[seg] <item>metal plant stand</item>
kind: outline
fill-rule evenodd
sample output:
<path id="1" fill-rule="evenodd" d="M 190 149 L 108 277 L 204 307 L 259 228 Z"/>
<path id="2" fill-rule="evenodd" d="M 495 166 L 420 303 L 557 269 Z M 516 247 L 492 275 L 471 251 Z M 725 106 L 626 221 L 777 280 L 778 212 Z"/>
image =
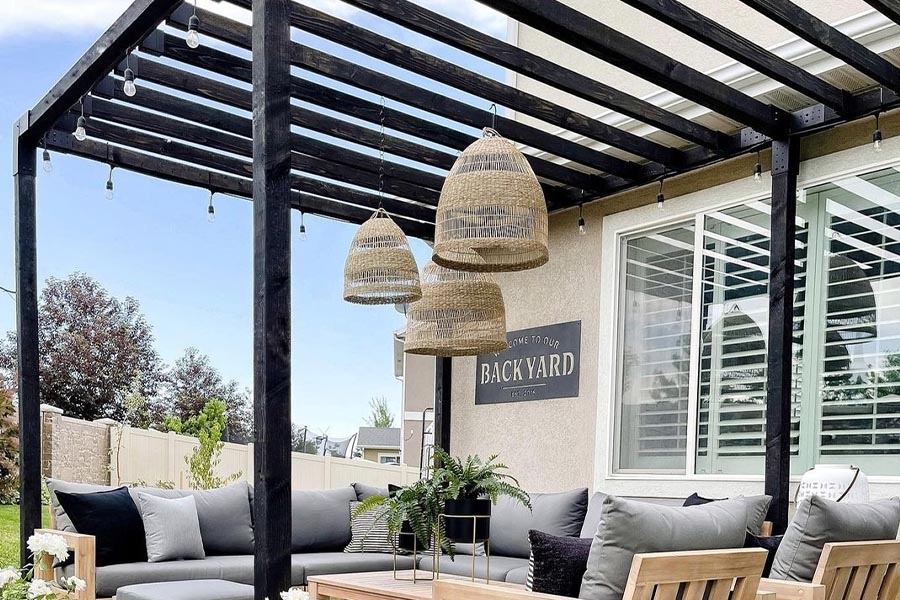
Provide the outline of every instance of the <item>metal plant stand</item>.
<path id="1" fill-rule="evenodd" d="M 490 519 L 491 515 L 451 515 L 443 514 L 438 515 L 439 525 L 435 534 L 435 543 L 436 553 L 434 563 L 434 579 L 439 581 L 440 575 L 440 571 L 439 550 L 441 546 L 440 542 L 441 520 L 452 519 L 471 519 L 473 527 L 472 546 L 473 544 L 472 564 L 471 581 L 475 582 L 477 580 L 476 573 L 477 557 L 474 551 L 474 547 L 480 542 L 484 543 L 486 562 L 486 566 L 484 584 L 490 584 L 490 541 L 488 537 L 481 540 L 477 539 L 477 529 L 478 519 Z"/>

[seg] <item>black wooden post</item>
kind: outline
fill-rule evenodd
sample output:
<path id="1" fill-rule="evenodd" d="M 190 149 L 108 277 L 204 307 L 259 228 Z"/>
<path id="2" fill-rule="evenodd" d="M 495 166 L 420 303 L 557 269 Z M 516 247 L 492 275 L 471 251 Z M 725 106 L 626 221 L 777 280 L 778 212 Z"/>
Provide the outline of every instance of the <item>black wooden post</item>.
<path id="1" fill-rule="evenodd" d="M 15 123 L 13 135 L 13 161 L 16 250 L 16 298 L 17 306 L 19 459 L 21 564 L 28 564 L 28 551 L 25 540 L 41 525 L 41 462 L 37 282 L 36 227 L 36 146 L 31 142 L 25 141 L 21 135 L 28 127 L 28 114 Z"/>
<path id="2" fill-rule="evenodd" d="M 451 405 L 452 383 L 452 358 L 446 357 L 436 357 L 435 374 L 434 432 L 434 444 L 449 452 L 451 440 Z"/>
<path id="3" fill-rule="evenodd" d="M 796 197 L 800 157 L 800 138 L 791 138 L 784 141 L 774 141 L 772 145 L 772 190 L 769 301 L 768 376 L 766 419 L 766 469 L 765 492 L 773 497 L 768 517 L 774 524 L 774 534 L 782 534 L 787 527 L 790 498 L 790 470 L 793 320 Z"/>
<path id="4" fill-rule="evenodd" d="M 275 599 L 290 586 L 291 481 L 290 476 L 291 418 L 290 404 L 291 328 L 290 211 L 290 46 L 290 0 L 253 0 L 252 46 L 253 50 L 253 187 L 254 217 L 254 389 L 255 443 L 254 451 L 255 565 L 255 600 Z"/>

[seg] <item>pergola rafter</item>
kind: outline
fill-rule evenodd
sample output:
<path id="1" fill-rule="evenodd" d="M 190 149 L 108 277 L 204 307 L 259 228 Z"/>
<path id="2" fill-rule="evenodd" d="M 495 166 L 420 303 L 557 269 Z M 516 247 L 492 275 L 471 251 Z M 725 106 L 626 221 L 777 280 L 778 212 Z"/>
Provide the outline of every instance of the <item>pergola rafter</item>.
<path id="1" fill-rule="evenodd" d="M 254 352 L 256 563 L 256 597 L 275 597 L 284 588 L 289 569 L 290 311 L 290 209 L 360 224 L 382 205 L 408 235 L 430 240 L 444 174 L 483 127 L 492 125 L 525 150 L 552 210 L 560 210 L 773 145 L 773 181 L 767 446 L 770 465 L 765 489 L 772 495 L 777 530 L 784 529 L 788 497 L 790 374 L 792 327 L 793 204 L 801 138 L 814 132 L 900 106 L 900 69 L 787 0 L 741 0 L 767 17 L 845 61 L 883 86 L 852 94 L 780 58 L 674 0 L 623 0 L 699 41 L 811 98 L 811 104 L 791 114 L 686 66 L 555 0 L 481 0 L 487 5 L 740 124 L 732 131 L 715 130 L 404 0 L 345 0 L 350 4 L 464 52 L 673 135 L 685 143 L 665 144 L 526 92 L 290 0 L 228 0 L 253 12 L 252 26 L 200 9 L 201 33 L 217 42 L 194 49 L 175 30 L 185 30 L 194 8 L 175 0 L 136 0 L 46 95 L 16 123 L 14 140 L 19 376 L 21 531 L 23 539 L 40 525 L 40 462 L 37 315 L 36 149 L 40 146 L 166 180 L 254 201 Z M 444 448 L 450 443 L 451 359 L 437 360 L 435 437 Z M 291 27 L 397 67 L 390 74 L 291 40 Z M 405 81 L 400 71 L 436 82 L 478 99 L 476 103 Z M 136 50 L 128 62 L 142 84 L 135 98 L 121 91 L 124 56 Z M 89 138 L 80 142 L 71 135 L 83 99 Z M 899 23 L 900 9 L 886 0 L 865 1 Z M 536 118 L 535 124 L 491 112 L 490 103 Z M 392 101 L 389 107 L 366 97 L 372 93 Z M 382 164 L 371 150 L 381 150 L 390 157 Z"/>

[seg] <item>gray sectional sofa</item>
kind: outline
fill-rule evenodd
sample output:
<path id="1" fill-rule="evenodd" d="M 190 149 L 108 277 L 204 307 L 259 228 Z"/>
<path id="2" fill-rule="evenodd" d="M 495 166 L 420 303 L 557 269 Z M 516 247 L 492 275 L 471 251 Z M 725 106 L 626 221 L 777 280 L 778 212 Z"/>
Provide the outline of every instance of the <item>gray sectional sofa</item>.
<path id="1" fill-rule="evenodd" d="M 199 560 L 181 560 L 119 564 L 97 567 L 95 571 L 96 598 L 112 597 L 120 587 L 144 583 L 205 579 L 217 579 L 252 584 L 254 575 L 253 548 L 252 487 L 243 482 L 218 490 L 198 491 L 133 488 L 129 490 L 135 499 L 140 492 L 171 498 L 194 495 L 206 558 Z M 487 558 L 479 550 L 460 545 L 455 559 L 443 555 L 440 566 L 441 573 L 468 575 L 472 572 L 473 551 L 477 577 L 483 578 L 487 575 L 493 580 L 524 584 L 527 575 L 529 551 L 528 531 L 535 529 L 556 535 L 592 537 L 597 525 L 588 508 L 588 492 L 586 488 L 561 493 L 532 495 L 533 511 L 503 497 L 492 511 L 490 573 L 486 574 Z M 351 539 L 350 502 L 387 491 L 361 484 L 323 491 L 292 491 L 292 544 L 291 585 L 305 585 L 309 576 L 340 573 L 392 570 L 394 555 L 382 553 L 344 553 L 343 549 Z M 50 479 L 48 484 L 56 529 L 71 533 L 76 531 L 57 500 L 55 491 L 85 493 L 114 489 L 108 486 L 78 484 Z M 398 560 L 398 569 L 412 569 L 413 558 L 402 555 Z M 426 555 L 420 559 L 420 568 L 432 569 L 434 560 Z M 75 574 L 75 566 L 64 568 L 66 576 Z"/>

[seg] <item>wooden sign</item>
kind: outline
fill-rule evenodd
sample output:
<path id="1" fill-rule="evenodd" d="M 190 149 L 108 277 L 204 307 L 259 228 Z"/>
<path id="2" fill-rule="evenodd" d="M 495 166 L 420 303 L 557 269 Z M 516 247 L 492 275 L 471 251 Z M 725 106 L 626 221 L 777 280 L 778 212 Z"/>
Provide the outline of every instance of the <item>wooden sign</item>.
<path id="1" fill-rule="evenodd" d="M 488 404 L 561 398 L 578 396 L 579 390 L 581 329 L 581 321 L 569 322 L 509 332 L 508 337 L 509 349 L 501 353 L 478 356 L 477 364 L 475 396 L 475 404 Z"/>

